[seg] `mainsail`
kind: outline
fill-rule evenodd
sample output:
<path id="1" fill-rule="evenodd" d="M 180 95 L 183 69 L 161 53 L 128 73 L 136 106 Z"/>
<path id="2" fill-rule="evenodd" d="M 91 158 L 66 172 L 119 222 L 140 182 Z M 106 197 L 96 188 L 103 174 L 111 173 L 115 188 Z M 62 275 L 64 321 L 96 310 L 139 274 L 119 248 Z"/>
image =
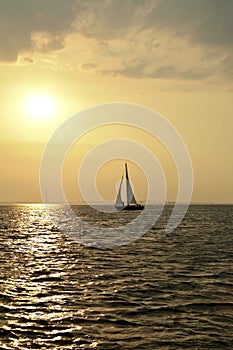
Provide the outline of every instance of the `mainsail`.
<path id="1" fill-rule="evenodd" d="M 136 200 L 134 196 L 134 195 L 129 179 L 128 172 L 127 163 L 125 163 L 126 179 L 126 187 L 127 201 L 127 205 L 132 204 L 137 204 Z"/>

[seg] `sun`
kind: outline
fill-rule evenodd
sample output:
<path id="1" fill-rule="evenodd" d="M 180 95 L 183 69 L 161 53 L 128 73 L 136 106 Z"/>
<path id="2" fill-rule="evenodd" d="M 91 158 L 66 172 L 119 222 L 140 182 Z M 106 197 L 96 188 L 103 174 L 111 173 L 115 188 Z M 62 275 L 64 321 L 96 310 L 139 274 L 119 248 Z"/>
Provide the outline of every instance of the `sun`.
<path id="1" fill-rule="evenodd" d="M 44 94 L 35 94 L 30 96 L 27 100 L 26 106 L 28 114 L 33 117 L 40 120 L 46 119 L 51 117 L 55 114 L 57 107 L 56 103 L 54 99 L 48 95 Z"/>

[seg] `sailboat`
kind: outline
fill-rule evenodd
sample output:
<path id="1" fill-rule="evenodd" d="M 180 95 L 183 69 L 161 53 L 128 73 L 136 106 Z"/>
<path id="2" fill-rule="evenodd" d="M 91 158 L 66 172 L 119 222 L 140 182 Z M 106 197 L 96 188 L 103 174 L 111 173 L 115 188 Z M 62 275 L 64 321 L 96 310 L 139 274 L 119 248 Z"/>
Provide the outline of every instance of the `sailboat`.
<path id="1" fill-rule="evenodd" d="M 120 184 L 116 200 L 115 206 L 117 210 L 143 210 L 144 208 L 144 206 L 138 203 L 137 202 L 134 195 L 129 179 L 127 162 L 126 164 L 125 162 L 125 169 L 126 189 L 126 204 L 124 204 L 121 194 L 122 194 L 122 186 L 124 178 L 124 173 L 123 173 Z"/>

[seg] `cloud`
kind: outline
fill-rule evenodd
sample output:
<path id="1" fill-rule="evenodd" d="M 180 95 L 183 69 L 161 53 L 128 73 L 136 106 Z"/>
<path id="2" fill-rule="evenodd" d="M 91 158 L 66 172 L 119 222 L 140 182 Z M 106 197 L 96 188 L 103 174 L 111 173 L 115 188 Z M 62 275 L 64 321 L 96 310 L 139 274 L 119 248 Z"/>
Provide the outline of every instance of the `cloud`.
<path id="1" fill-rule="evenodd" d="M 193 41 L 203 44 L 213 46 L 227 46 L 225 47 L 233 46 L 233 23 L 232 19 L 233 7 L 233 2 L 230 0 L 224 0 L 222 1 L 216 0 L 163 0 L 153 8 L 153 9 L 148 15 L 145 20 L 145 26 L 150 28 L 155 25 L 160 28 L 172 29 L 178 36 L 188 36 Z"/>
<path id="2" fill-rule="evenodd" d="M 3 61 L 15 61 L 20 53 L 26 51 L 31 51 L 37 48 L 34 45 L 33 35 L 36 33 L 48 33 L 51 39 L 46 48 L 47 50 L 51 49 L 52 50 L 57 47 L 62 47 L 63 38 L 70 29 L 75 17 L 75 7 L 76 1 L 72 0 L 51 0 L 47 1 L 43 0 L 6 0 L 8 1 L 0 0 L 0 59 Z M 55 40 L 56 45 L 53 44 Z"/>
<path id="3" fill-rule="evenodd" d="M 187 37 L 199 43 L 223 46 L 233 45 L 233 23 L 232 18 L 233 8 L 233 4 L 232 0 L 153 0 L 104 0 L 100 1 L 84 0 L 77 1 L 78 13 L 77 21 L 79 32 L 85 35 L 104 39 L 117 38 L 134 30 L 135 34 L 146 29 L 153 29 L 155 33 L 160 29 L 171 30 L 177 35 Z"/>
<path id="4" fill-rule="evenodd" d="M 233 7 L 233 0 L 204 0 L 124 0 L 113 1 L 107 0 L 99 1 L 78 0 L 79 14 L 76 20 L 76 27 L 79 34 L 83 36 L 83 42 L 85 38 L 96 40 L 96 45 L 93 46 L 92 57 L 86 57 L 85 45 L 78 50 L 84 54 L 86 61 L 91 61 L 95 58 L 96 69 L 105 74 L 115 75 L 120 74 L 134 78 L 155 78 L 191 80 L 214 79 L 220 77 L 228 79 L 232 76 L 233 63 L 231 59 L 233 51 L 233 23 L 232 19 Z M 98 50 L 97 43 L 102 46 Z"/>
<path id="5" fill-rule="evenodd" d="M 76 69 L 96 71 L 103 74 L 120 75 L 137 78 L 197 80 L 220 77 L 227 79 L 232 79 L 233 73 L 233 23 L 232 19 L 233 7 L 233 1 L 229 0 L 105 0 L 98 1 L 88 0 L 20 0 L 0 0 L 0 60 L 14 62 L 20 54 L 30 58 L 33 53 L 53 54 L 56 65 Z"/>

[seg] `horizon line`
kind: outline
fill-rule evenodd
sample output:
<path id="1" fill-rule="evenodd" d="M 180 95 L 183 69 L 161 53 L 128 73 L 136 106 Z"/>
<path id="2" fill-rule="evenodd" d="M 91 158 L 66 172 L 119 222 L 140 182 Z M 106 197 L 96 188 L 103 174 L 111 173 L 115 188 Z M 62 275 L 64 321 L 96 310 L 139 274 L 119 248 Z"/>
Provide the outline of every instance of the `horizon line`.
<path id="1" fill-rule="evenodd" d="M 0 205 L 5 205 L 24 204 L 31 204 L 58 205 L 66 205 L 66 203 L 61 202 L 57 202 L 45 203 L 41 201 L 0 201 Z M 223 202 L 205 201 L 201 202 L 197 201 L 193 202 L 190 202 L 189 205 L 233 205 L 233 202 Z M 105 206 L 107 204 L 103 204 L 100 202 L 84 203 L 86 202 L 69 202 L 71 203 L 67 203 L 67 205 L 84 205 L 88 206 L 93 205 Z M 165 203 L 155 202 L 157 201 L 152 202 L 152 201 L 147 204 L 156 205 L 162 205 L 160 204 L 168 205 L 175 205 L 176 203 L 175 201 L 166 201 Z M 176 204 L 183 205 L 188 203 L 185 202 L 181 202 Z M 109 207 L 110 206 L 114 204 L 108 203 Z"/>

